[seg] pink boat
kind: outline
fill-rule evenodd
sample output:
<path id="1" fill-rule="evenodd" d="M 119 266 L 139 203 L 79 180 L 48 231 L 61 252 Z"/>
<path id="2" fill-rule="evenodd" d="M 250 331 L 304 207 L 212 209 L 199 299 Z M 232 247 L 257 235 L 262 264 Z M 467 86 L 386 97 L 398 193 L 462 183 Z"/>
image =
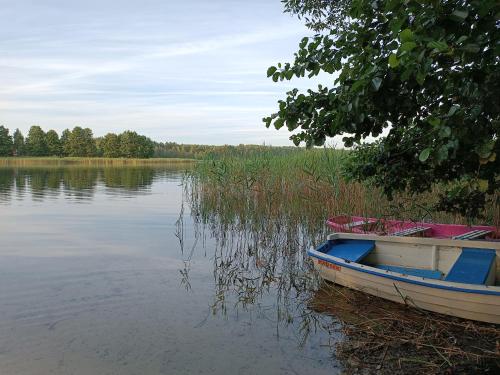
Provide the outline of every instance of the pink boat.
<path id="1" fill-rule="evenodd" d="M 500 228 L 492 226 L 472 226 L 453 224 L 442 224 L 419 222 L 379 219 L 356 216 L 335 216 L 327 220 L 327 224 L 336 232 L 361 233 L 368 233 L 381 235 L 404 236 L 416 236 L 438 238 L 447 238 L 467 240 L 481 239 L 496 240 L 500 239 Z"/>

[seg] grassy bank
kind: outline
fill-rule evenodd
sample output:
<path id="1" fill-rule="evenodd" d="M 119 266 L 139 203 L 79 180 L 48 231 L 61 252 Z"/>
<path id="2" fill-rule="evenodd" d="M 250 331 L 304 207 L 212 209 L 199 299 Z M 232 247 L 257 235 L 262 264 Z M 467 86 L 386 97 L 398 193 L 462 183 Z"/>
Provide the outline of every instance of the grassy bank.
<path id="1" fill-rule="evenodd" d="M 25 167 L 42 166 L 68 166 L 72 165 L 91 166 L 131 166 L 152 165 L 184 164 L 196 162 L 194 159 L 174 158 L 157 158 L 139 159 L 117 158 L 89 157 L 14 157 L 4 157 L 0 159 L 0 166 L 20 166 Z"/>

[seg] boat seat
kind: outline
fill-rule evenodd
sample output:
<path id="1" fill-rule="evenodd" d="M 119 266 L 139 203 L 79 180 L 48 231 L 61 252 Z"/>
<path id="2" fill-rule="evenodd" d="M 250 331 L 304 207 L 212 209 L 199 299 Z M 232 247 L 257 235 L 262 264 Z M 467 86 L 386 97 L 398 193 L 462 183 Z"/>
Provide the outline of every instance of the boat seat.
<path id="1" fill-rule="evenodd" d="M 387 265 L 375 265 L 374 267 L 384 270 L 400 273 L 406 275 L 422 277 L 432 279 L 442 279 L 442 274 L 440 271 L 436 270 L 421 269 L 404 267 Z"/>
<path id="2" fill-rule="evenodd" d="M 415 227 L 414 227 L 399 231 L 392 233 L 393 236 L 409 236 L 422 233 L 422 234 L 426 232 L 428 230 L 432 228 L 428 227 L 423 227 L 417 226 Z"/>
<path id="3" fill-rule="evenodd" d="M 473 230 L 468 232 L 452 237 L 452 239 L 459 240 L 471 240 L 480 238 L 484 238 L 488 234 L 492 233 L 492 230 Z"/>
<path id="4" fill-rule="evenodd" d="M 369 224 L 373 223 L 373 221 L 359 220 L 361 221 L 356 221 L 345 224 L 343 225 L 348 229 L 350 229 L 355 227 Z"/>
<path id="5" fill-rule="evenodd" d="M 461 254 L 445 278 L 445 281 L 457 282 L 471 284 L 485 284 L 487 280 L 489 273 L 496 256 L 496 251 L 489 249 L 485 249 L 463 248 Z"/>
<path id="6" fill-rule="evenodd" d="M 330 247 L 327 251 L 327 254 L 336 257 L 343 259 L 350 262 L 359 262 L 371 252 L 375 247 L 375 241 L 369 240 L 345 240 L 341 239 L 339 240 L 334 240 L 330 241 Z"/>

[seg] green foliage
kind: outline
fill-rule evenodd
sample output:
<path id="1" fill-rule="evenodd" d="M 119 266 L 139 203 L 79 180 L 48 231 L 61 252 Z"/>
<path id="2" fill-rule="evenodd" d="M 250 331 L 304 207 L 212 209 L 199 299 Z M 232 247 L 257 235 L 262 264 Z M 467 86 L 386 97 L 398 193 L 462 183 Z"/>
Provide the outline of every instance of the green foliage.
<path id="1" fill-rule="evenodd" d="M 69 129 L 65 129 L 62 133 L 60 138 L 60 142 L 62 150 L 62 156 L 69 156 L 67 152 L 67 151 L 69 148 L 67 145 L 71 132 Z"/>
<path id="2" fill-rule="evenodd" d="M 77 126 L 70 132 L 64 144 L 64 153 L 69 156 L 78 157 L 87 156 L 85 157 L 95 156 L 97 152 L 95 141 L 93 137 L 92 130 L 88 128 L 83 129 L 83 128 Z"/>
<path id="3" fill-rule="evenodd" d="M 8 156 L 12 155 L 13 147 L 13 143 L 12 138 L 9 134 L 9 129 L 5 128 L 5 127 L 0 125 L 0 156 Z"/>
<path id="4" fill-rule="evenodd" d="M 25 145 L 27 154 L 31 156 L 48 156 L 48 151 L 46 139 L 46 135 L 40 126 L 31 126 L 28 135 L 26 139 Z"/>
<path id="5" fill-rule="evenodd" d="M 25 144 L 24 137 L 20 130 L 16 129 L 13 134 L 13 155 L 18 156 L 24 155 L 25 149 Z"/>
<path id="6" fill-rule="evenodd" d="M 154 143 L 148 138 L 144 136 L 140 135 L 133 131 L 126 131 L 119 135 L 120 149 L 120 153 L 122 157 L 131 158 L 148 158 L 153 156 L 154 150 Z"/>
<path id="7" fill-rule="evenodd" d="M 62 148 L 60 140 L 58 135 L 56 131 L 52 130 L 49 130 L 46 134 L 46 141 L 47 145 L 48 155 L 55 156 L 61 156 L 62 154 Z"/>
<path id="8" fill-rule="evenodd" d="M 113 133 L 107 133 L 102 139 L 100 143 L 100 148 L 104 157 L 110 157 L 112 158 L 121 156 L 120 145 L 120 140 L 119 136 Z"/>
<path id="9" fill-rule="evenodd" d="M 500 30 L 497 26 L 500 5 L 496 0 L 410 1 L 357 1 L 285 0 L 285 10 L 306 17 L 311 28 L 322 33 L 301 41 L 294 62 L 269 68 L 267 73 L 275 81 L 307 76 L 312 77 L 324 73 L 333 75 L 331 88 L 321 86 L 304 94 L 295 89 L 287 93 L 287 98 L 279 102 L 279 111 L 264 119 L 266 126 L 287 127 L 295 144 L 322 145 L 328 137 L 342 135 L 346 147 L 356 146 L 356 157 L 350 164 L 350 175 L 360 180 L 373 180 L 390 198 L 395 191 L 409 190 L 418 193 L 428 190 L 436 183 L 454 182 L 462 186 L 458 193 L 450 190 L 444 194 L 440 208 L 475 214 L 478 210 L 467 210 L 468 203 L 478 208 L 486 196 L 500 189 L 500 115 L 500 72 L 498 65 Z M 379 142 L 370 146 L 360 146 L 367 137 L 379 138 Z M 334 14 L 345 14 L 350 22 L 335 22 Z"/>

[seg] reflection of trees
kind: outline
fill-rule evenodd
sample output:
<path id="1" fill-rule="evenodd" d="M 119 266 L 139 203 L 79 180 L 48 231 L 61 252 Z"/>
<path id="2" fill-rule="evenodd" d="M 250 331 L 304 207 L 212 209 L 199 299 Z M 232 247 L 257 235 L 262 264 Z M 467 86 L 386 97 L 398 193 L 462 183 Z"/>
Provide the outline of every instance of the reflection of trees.
<path id="1" fill-rule="evenodd" d="M 66 196 L 81 200 L 92 199 L 98 183 L 113 189 L 107 193 L 120 194 L 126 191 L 131 191 L 135 192 L 149 188 L 157 176 L 167 177 L 170 173 L 163 167 L 93 167 L 70 166 L 69 167 L 47 168 L 0 168 L 0 192 L 2 200 L 8 200 L 14 189 L 20 197 L 28 191 L 30 191 L 34 199 L 43 200 L 47 195 L 54 196 L 63 191 Z"/>
<path id="2" fill-rule="evenodd" d="M 123 188 L 129 190 L 141 190 L 152 185 L 155 176 L 159 171 L 151 167 L 134 167 L 116 168 L 113 167 L 109 168 L 105 168 L 101 171 L 103 175 L 102 179 L 106 187 L 117 188 Z"/>
<path id="3" fill-rule="evenodd" d="M 9 200 L 9 198 L 13 189 L 14 185 L 15 174 L 13 170 L 4 169 L 0 169 L 0 200 Z"/>
<path id="4" fill-rule="evenodd" d="M 185 180 L 185 197 L 190 207 L 196 230 L 207 234 L 215 239 L 214 266 L 213 272 L 215 288 L 212 308 L 214 313 L 220 312 L 224 314 L 231 308 L 250 308 L 271 302 L 276 321 L 281 324 L 292 324 L 297 327 L 304 339 L 324 317 L 310 310 L 307 304 L 317 286 L 317 278 L 304 250 L 324 232 L 321 226 L 315 231 L 311 231 L 308 224 L 298 217 L 288 214 L 285 206 L 280 214 L 272 214 L 265 208 L 269 206 L 266 199 L 244 196 L 243 191 L 233 194 L 225 187 L 206 184 L 194 177 Z M 189 262 L 181 272 L 184 283 L 188 283 L 187 276 L 189 269 Z M 183 225 L 178 223 L 178 235 Z"/>

